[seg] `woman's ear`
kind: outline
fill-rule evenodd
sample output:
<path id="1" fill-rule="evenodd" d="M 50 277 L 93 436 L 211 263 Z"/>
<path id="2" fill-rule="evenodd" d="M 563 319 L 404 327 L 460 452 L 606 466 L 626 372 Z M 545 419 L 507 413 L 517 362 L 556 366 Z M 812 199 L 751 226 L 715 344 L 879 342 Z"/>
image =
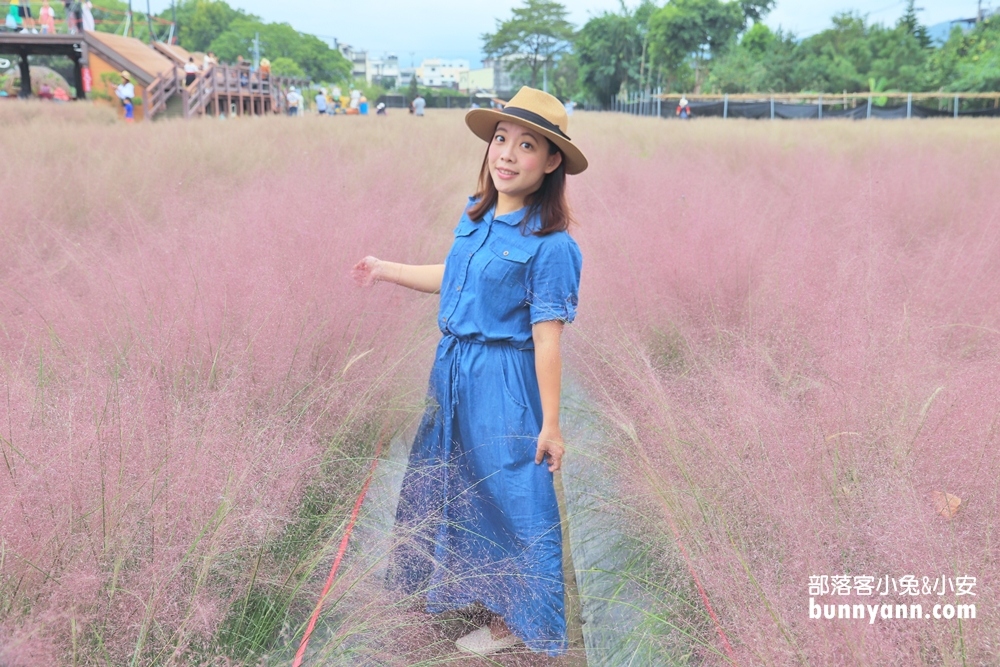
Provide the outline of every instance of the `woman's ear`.
<path id="1" fill-rule="evenodd" d="M 546 174 L 550 174 L 556 170 L 562 162 L 563 157 L 561 151 L 556 151 L 556 152 L 548 156 L 545 172 Z"/>

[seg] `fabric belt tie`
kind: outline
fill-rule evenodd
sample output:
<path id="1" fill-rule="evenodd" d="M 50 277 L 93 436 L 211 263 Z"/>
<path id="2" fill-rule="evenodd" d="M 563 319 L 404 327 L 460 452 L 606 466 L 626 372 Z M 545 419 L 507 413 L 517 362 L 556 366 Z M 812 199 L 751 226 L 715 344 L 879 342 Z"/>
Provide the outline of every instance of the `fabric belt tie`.
<path id="1" fill-rule="evenodd" d="M 506 345 L 515 350 L 529 352 L 535 348 L 516 348 L 507 340 L 489 341 L 484 341 L 473 338 L 465 337 L 461 338 L 447 332 L 443 337 L 448 340 L 443 354 L 450 355 L 449 373 L 450 377 L 450 383 L 449 390 L 451 394 L 450 403 L 453 410 L 458 404 L 458 378 L 462 360 L 463 343 L 469 343 L 477 345 Z"/>

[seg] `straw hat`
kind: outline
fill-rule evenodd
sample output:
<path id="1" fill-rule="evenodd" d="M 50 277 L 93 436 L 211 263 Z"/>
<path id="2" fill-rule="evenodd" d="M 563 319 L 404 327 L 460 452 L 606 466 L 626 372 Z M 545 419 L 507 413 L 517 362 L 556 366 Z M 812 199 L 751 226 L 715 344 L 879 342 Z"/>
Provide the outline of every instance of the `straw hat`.
<path id="1" fill-rule="evenodd" d="M 123 78 L 127 79 L 131 79 L 130 74 L 127 70 L 123 70 L 120 74 Z"/>
<path id="2" fill-rule="evenodd" d="M 562 151 L 566 173 L 571 175 L 580 173 L 588 167 L 588 160 L 566 133 L 568 128 L 568 116 L 564 106 L 556 97 L 539 90 L 524 85 L 502 110 L 484 109 L 471 109 L 465 116 L 466 123 L 475 135 L 487 142 L 492 142 L 497 123 L 503 121 L 511 122 L 531 128 L 539 132 Z"/>

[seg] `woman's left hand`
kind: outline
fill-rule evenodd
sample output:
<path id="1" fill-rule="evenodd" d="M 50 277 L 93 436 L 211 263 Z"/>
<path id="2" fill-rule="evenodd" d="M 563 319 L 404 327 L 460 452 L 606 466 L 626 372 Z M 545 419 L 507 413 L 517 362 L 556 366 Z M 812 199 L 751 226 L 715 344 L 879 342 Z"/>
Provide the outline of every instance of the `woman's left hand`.
<path id="1" fill-rule="evenodd" d="M 561 461 L 565 451 L 561 430 L 558 426 L 552 427 L 543 426 L 538 438 L 538 443 L 535 460 L 535 464 L 541 464 L 547 457 L 549 464 L 548 468 L 550 472 L 555 472 L 561 468 Z"/>

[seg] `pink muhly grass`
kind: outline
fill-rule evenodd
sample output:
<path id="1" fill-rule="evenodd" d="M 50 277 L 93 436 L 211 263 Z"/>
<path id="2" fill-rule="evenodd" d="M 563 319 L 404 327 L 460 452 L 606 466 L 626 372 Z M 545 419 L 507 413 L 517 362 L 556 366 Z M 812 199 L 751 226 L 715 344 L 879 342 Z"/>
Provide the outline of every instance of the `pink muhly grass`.
<path id="1" fill-rule="evenodd" d="M 997 126 L 989 123 L 674 123 L 577 113 L 572 125 L 593 166 L 569 185 L 584 260 L 579 319 L 566 330 L 567 372 L 582 374 L 612 433 L 603 455 L 616 469 L 616 506 L 645 544 L 652 616 L 688 633 L 703 663 L 725 664 L 720 641 L 696 594 L 665 516 L 673 521 L 741 664 L 989 664 L 1000 619 L 989 600 L 996 596 L 997 414 L 998 251 L 989 175 L 997 172 Z M 382 119 L 278 119 L 139 125 L 47 123 L 44 133 L 5 133 L 0 150 L 36 195 L 6 202 L 0 223 L 0 451 L 0 545 L 0 662 L 7 664 L 184 664 L 222 660 L 217 642 L 257 590 L 290 598 L 288 619 L 275 642 L 293 645 L 318 593 L 380 423 L 418 419 L 434 342 L 437 298 L 386 285 L 359 291 L 346 272 L 364 254 L 417 264 L 440 262 L 481 159 L 483 144 L 462 129 L 460 114 L 440 112 L 416 127 L 404 114 Z M 808 619 L 808 576 L 814 574 L 977 575 L 978 618 L 974 622 L 818 621 Z M 330 657 L 359 636 L 390 663 L 454 658 L 449 631 L 383 593 L 363 558 L 348 561 L 323 619 Z M 963 498 L 953 520 L 935 515 L 934 490 Z M 387 658 L 381 644 L 402 634 L 406 646 Z M 676 643 L 675 633 L 662 624 L 650 642 Z M 304 508 L 317 501 L 324 507 L 299 529 Z M 354 543 L 350 554 L 366 556 L 370 545 Z"/>
<path id="2" fill-rule="evenodd" d="M 999 166 L 995 124 L 805 124 L 701 123 L 692 128 L 638 123 L 592 139 L 593 167 L 573 187 L 585 264 L 577 351 L 574 361 L 620 434 L 612 457 L 622 457 L 630 515 L 638 514 L 643 538 L 654 530 L 666 546 L 676 543 L 663 515 L 674 521 L 742 664 L 928 664 L 995 661 L 1000 615 L 986 601 L 996 595 L 996 556 L 991 536 L 997 524 L 1000 327 L 1000 246 L 991 181 Z M 820 621 L 808 619 L 809 575 L 977 576 L 977 597 L 946 602 L 979 602 L 976 621 Z M 726 662 L 705 610 L 697 628 L 709 664 Z M 935 513 L 934 490 L 961 496 L 962 508 L 951 522 Z M 890 598 L 890 602 L 939 602 L 938 597 Z M 685 570 L 663 586 L 685 586 Z M 857 596 L 820 602 L 874 602 Z M 632 138 L 650 130 L 641 146 Z"/>
<path id="3" fill-rule="evenodd" d="M 361 481 L 355 458 L 369 456 L 374 443 L 356 440 L 372 419 L 392 419 L 400 400 L 417 391 L 414 350 L 429 347 L 429 298 L 384 288 L 362 291 L 351 282 L 348 269 L 367 252 L 408 262 L 445 254 L 448 238 L 421 239 L 441 196 L 418 171 L 404 171 L 365 152 L 366 140 L 337 127 L 278 123 L 164 123 L 147 127 L 51 126 L 47 136 L 6 136 L 1 150 L 37 194 L 7 202 L 0 231 L 0 366 L 4 370 L 0 412 L 0 515 L 3 527 L 0 581 L 0 662 L 12 665 L 92 661 L 115 664 L 186 663 L 200 655 L 230 609 L 253 586 L 255 557 L 293 521 L 305 487 L 338 479 L 328 498 L 349 505 Z"/>

